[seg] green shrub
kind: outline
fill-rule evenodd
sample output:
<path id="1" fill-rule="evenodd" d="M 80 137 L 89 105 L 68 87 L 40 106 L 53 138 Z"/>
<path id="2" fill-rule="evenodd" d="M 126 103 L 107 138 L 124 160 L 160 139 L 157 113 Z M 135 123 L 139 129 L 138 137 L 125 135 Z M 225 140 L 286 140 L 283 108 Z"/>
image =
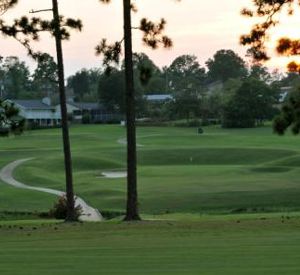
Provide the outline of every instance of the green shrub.
<path id="1" fill-rule="evenodd" d="M 0 128 L 0 136 L 3 137 L 8 137 L 9 135 L 9 129 L 7 128 Z"/>
<path id="2" fill-rule="evenodd" d="M 89 113 L 85 113 L 84 115 L 83 113 L 82 119 L 82 123 L 85 124 L 90 124 L 91 122 L 91 115 Z"/>
<path id="3" fill-rule="evenodd" d="M 65 195 L 60 197 L 59 197 L 58 201 L 54 204 L 53 208 L 49 211 L 49 216 L 54 218 L 57 219 L 66 219 L 67 215 L 67 199 Z M 82 213 L 82 207 L 78 205 L 78 206 L 75 207 L 75 219 L 78 220 Z M 76 198 L 75 199 L 76 201 Z"/>

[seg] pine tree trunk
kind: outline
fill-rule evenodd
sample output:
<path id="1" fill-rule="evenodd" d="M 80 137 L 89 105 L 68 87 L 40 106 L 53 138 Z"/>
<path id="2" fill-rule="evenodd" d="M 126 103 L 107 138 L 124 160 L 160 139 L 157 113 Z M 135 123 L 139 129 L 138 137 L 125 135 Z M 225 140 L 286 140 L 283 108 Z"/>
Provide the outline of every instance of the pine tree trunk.
<path id="1" fill-rule="evenodd" d="M 55 36 L 57 56 L 58 73 L 59 85 L 59 90 L 61 113 L 61 119 L 63 140 L 64 158 L 65 169 L 66 185 L 67 209 L 67 214 L 66 221 L 76 221 L 75 212 L 75 205 L 73 189 L 72 164 L 72 159 L 71 155 L 69 134 L 68 123 L 68 119 L 66 101 L 66 96 L 64 78 L 64 70 L 63 57 L 60 27 L 59 14 L 58 5 L 57 0 L 52 0 L 53 8 L 53 16 L 55 24 Z"/>
<path id="2" fill-rule="evenodd" d="M 124 30 L 125 52 L 125 64 L 126 86 L 126 109 L 127 131 L 127 199 L 127 207 L 125 221 L 131 221 L 140 220 L 138 209 L 137 181 L 137 163 L 136 140 L 135 110 L 135 98 L 134 85 L 133 64 L 132 41 L 131 11 L 131 0 L 123 0 L 124 16 Z"/>

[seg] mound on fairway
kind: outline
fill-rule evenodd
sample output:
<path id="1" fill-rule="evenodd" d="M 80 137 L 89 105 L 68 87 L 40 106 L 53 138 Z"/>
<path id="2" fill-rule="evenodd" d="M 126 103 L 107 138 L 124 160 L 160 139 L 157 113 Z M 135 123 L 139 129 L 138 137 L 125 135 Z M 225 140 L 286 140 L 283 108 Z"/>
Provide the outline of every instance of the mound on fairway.
<path id="1" fill-rule="evenodd" d="M 140 207 L 142 213 L 152 214 L 173 212 L 188 213 L 205 213 L 214 212 L 227 213 L 239 210 L 248 211 L 271 211 L 300 209 L 300 172 L 298 168 L 300 150 L 298 138 L 291 135 L 280 137 L 273 135 L 270 128 L 227 130 L 216 128 L 206 128 L 203 136 L 197 135 L 196 129 L 170 128 L 166 127 L 156 128 L 138 128 L 138 141 L 145 146 L 138 148 L 138 184 Z M 115 171 L 123 171 L 126 166 L 126 148 L 117 141 L 125 135 L 124 128 L 119 126 L 92 125 L 71 127 L 71 134 L 75 190 L 76 194 L 101 211 L 123 211 L 125 207 L 126 193 L 126 178 L 99 178 L 102 172 Z M 23 136 L 0 141 L 2 148 L 0 164 L 3 165 L 19 158 L 35 157 L 36 159 L 23 165 L 16 170 L 14 176 L 20 181 L 30 185 L 64 190 L 64 170 L 60 134 L 58 130 L 26 132 Z M 20 199 L 10 207 L 14 210 L 23 209 L 25 202 L 37 211 L 53 206 L 41 197 L 28 198 L 17 195 Z M 14 190 L 4 195 L 10 202 L 19 191 Z M 7 209 L 4 202 L 0 202 L 0 207 Z"/>
<path id="2" fill-rule="evenodd" d="M 139 156 L 139 164 L 144 165 L 216 165 L 248 165 L 259 164 L 287 157 L 290 157 L 296 154 L 294 151 L 288 150 L 280 150 L 256 148 L 180 148 L 173 148 L 171 149 L 147 150 L 140 151 Z"/>

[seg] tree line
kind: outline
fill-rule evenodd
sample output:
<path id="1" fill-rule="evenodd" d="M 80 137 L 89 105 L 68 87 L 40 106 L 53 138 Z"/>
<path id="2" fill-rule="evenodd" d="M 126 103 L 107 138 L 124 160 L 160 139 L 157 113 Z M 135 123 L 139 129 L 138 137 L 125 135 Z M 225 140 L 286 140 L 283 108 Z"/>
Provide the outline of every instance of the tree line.
<path id="1" fill-rule="evenodd" d="M 147 118 L 156 123 L 173 120 L 199 121 L 202 125 L 213 123 L 221 123 L 223 127 L 237 128 L 261 126 L 265 121 L 270 120 L 280 111 L 278 107 L 282 102 L 282 87 L 297 87 L 300 81 L 297 73 L 291 72 L 284 75 L 275 71 L 271 72 L 264 66 L 257 64 L 249 64 L 232 50 L 219 50 L 202 66 L 194 55 L 182 55 L 178 57 L 168 66 L 160 68 L 144 53 L 133 53 L 133 69 L 135 85 L 136 113 L 138 118 Z M 53 58 L 47 54 L 43 54 L 37 61 L 37 66 L 31 75 L 27 65 L 16 57 L 1 58 L 0 69 L 3 93 L 8 97 L 18 99 L 40 98 L 49 95 L 53 98 L 53 102 L 57 102 L 57 92 L 56 74 L 57 66 Z M 67 87 L 73 91 L 75 101 L 94 102 L 102 102 L 109 111 L 122 114 L 126 113 L 125 90 L 125 64 L 123 60 L 118 66 L 111 67 L 109 73 L 103 68 L 82 69 L 67 78 Z M 173 99 L 157 104 L 153 104 L 146 100 L 146 95 L 163 94 L 171 95 Z"/>
<path id="2" fill-rule="evenodd" d="M 254 63 L 248 63 L 232 50 L 219 50 L 202 67 L 195 55 L 183 55 L 176 58 L 171 64 L 160 69 L 148 56 L 142 53 L 134 55 L 134 72 L 136 87 L 137 113 L 139 118 L 147 118 L 154 122 L 185 120 L 193 126 L 195 121 L 202 125 L 213 123 L 220 123 L 223 127 L 234 128 L 240 128 L 261 126 L 265 121 L 271 120 L 279 112 L 283 95 L 282 88 L 289 86 L 291 91 L 299 85 L 299 75 L 292 72 L 283 75 L 277 71 L 270 72 L 267 68 L 260 64 Z M 104 74 L 99 77 L 98 94 L 98 99 L 115 111 L 124 111 L 123 89 L 123 66 L 119 68 L 114 68 L 108 76 Z M 171 95 L 172 99 L 156 104 L 147 101 L 145 95 L 152 94 L 166 94 Z M 151 78 L 145 82 L 142 75 L 145 70 L 150 72 Z"/>
<path id="3" fill-rule="evenodd" d="M 39 99 L 48 95 L 53 94 L 51 95 L 57 94 L 58 85 L 57 84 L 57 65 L 53 57 L 46 53 L 44 53 L 38 58 L 36 67 L 32 73 L 31 72 L 27 64 L 16 56 L 9 56 L 5 58 L 0 56 L 0 74 L 1 96 L 2 98 L 17 99 Z"/>

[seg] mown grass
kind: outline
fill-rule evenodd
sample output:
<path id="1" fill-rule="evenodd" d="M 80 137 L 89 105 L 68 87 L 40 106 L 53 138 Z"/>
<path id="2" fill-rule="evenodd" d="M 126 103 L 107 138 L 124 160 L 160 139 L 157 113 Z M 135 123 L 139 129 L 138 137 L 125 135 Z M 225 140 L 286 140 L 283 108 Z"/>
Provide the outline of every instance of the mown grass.
<path id="1" fill-rule="evenodd" d="M 252 215 L 220 216 L 216 218 L 206 217 L 190 217 L 182 221 L 174 221 L 171 215 L 167 221 L 150 221 L 139 223 L 125 223 L 115 222 L 92 224 L 58 224 L 50 221 L 30 222 L 0 222 L 0 273 L 7 275 L 32 274 L 57 274 L 61 275 L 80 274 L 206 274 L 210 275 L 255 274 L 300 274 L 300 221 L 299 214 L 293 215 L 271 215 Z"/>
<path id="2" fill-rule="evenodd" d="M 33 275 L 48 274 L 68 275 L 95 274 L 201 274 L 209 275 L 256 274 L 272 275 L 277 274 L 296 275 L 300 273 L 300 205 L 299 165 L 300 157 L 299 138 L 291 135 L 280 137 L 273 135 L 270 128 L 235 130 L 205 128 L 205 135 L 197 135 L 196 129 L 164 128 L 138 128 L 139 185 L 140 207 L 144 221 L 140 223 L 122 223 L 119 218 L 102 223 L 68 224 L 50 220 L 31 220 L 37 212 L 46 212 L 57 198 L 48 194 L 12 188 L 0 182 L 0 274 L 9 275 L 29 274 Z M 125 136 L 124 128 L 117 126 L 82 126 L 71 128 L 71 137 L 74 169 L 75 191 L 93 206 L 106 211 L 124 212 L 126 189 L 126 179 L 108 179 L 101 177 L 101 171 L 125 169 L 125 146 L 116 142 Z M 64 189 L 64 172 L 60 129 L 26 132 L 23 136 L 0 140 L 0 167 L 14 160 L 24 158 L 35 158 L 17 169 L 14 177 L 30 185 Z"/>
<path id="3" fill-rule="evenodd" d="M 156 127 L 138 128 L 138 168 L 140 203 L 140 210 L 145 214 L 182 213 L 227 213 L 243 211 L 247 212 L 291 210 L 300 209 L 300 188 L 299 175 L 300 153 L 299 138 L 289 134 L 283 137 L 275 136 L 268 127 L 254 129 L 226 130 L 215 127 L 205 128 L 204 135 L 198 135 L 196 129 Z M 71 128 L 71 138 L 73 158 L 75 189 L 77 193 L 93 206 L 106 211 L 124 211 L 127 184 L 125 179 L 107 179 L 100 176 L 102 171 L 124 170 L 126 166 L 126 151 L 124 145 L 117 142 L 125 136 L 124 128 L 120 126 L 77 126 Z M 48 187 L 64 190 L 64 176 L 60 129 L 49 130 L 26 132 L 23 136 L 0 140 L 0 166 L 16 159 L 33 157 L 34 159 L 18 168 L 15 174 L 17 179 L 31 185 Z M 56 198 L 45 194 L 14 189 L 2 184 L 0 186 L 5 192 L 1 192 L 0 209 L 8 210 L 43 211 L 50 208 Z"/>

